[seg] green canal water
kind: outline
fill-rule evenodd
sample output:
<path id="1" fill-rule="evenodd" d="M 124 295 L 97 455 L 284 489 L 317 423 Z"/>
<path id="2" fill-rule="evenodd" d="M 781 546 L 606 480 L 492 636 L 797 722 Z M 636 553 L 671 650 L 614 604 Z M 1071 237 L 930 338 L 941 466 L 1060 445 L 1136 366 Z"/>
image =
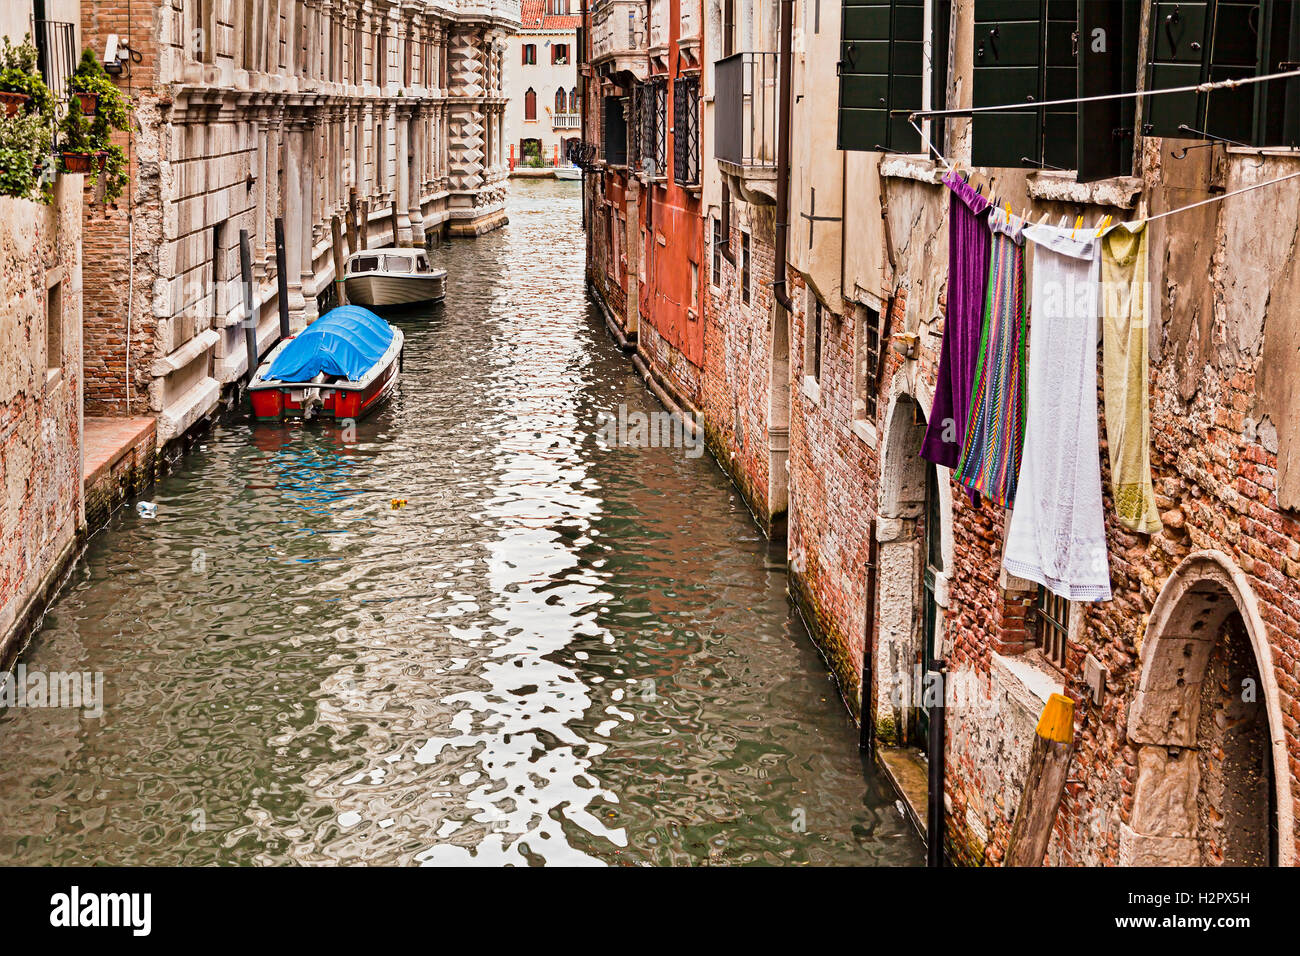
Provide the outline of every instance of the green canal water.
<path id="1" fill-rule="evenodd" d="M 598 427 L 601 412 L 658 410 L 584 296 L 579 183 L 513 182 L 509 227 L 474 241 L 453 242 L 434 255 L 450 272 L 445 305 L 394 318 L 407 336 L 402 382 L 392 402 L 349 435 L 338 425 L 254 426 L 238 415 L 221 422 L 147 496 L 158 504 L 152 520 L 128 505 L 94 538 L 22 659 L 28 670 L 103 673 L 103 717 L 66 709 L 11 708 L 0 714 L 0 862 L 27 864 L 920 864 L 923 852 L 885 784 L 865 766 L 837 692 L 787 598 L 785 569 L 714 462 L 677 448 L 617 448 Z"/>

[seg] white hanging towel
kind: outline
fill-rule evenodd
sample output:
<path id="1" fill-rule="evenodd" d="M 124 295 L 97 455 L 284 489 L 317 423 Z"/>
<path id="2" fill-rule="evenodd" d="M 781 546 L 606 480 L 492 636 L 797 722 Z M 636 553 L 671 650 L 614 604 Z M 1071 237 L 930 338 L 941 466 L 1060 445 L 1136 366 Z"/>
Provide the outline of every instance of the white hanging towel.
<path id="1" fill-rule="evenodd" d="M 1015 504 L 1008 531 L 1003 563 L 1009 573 L 1040 583 L 1059 596 L 1080 602 L 1111 599 L 1104 525 L 1098 437 L 1097 358 L 1099 310 L 1100 247 L 1094 230 L 1077 230 L 1033 224 L 1023 234 L 1034 246 L 1030 303 L 1030 335 L 1024 447 Z"/>

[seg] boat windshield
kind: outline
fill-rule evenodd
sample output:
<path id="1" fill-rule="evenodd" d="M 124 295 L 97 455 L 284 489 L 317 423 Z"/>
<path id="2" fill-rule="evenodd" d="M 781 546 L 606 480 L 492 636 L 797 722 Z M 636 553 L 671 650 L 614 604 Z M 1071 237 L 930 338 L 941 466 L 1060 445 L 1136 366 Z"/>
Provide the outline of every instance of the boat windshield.
<path id="1" fill-rule="evenodd" d="M 426 273 L 431 271 L 430 264 L 425 256 L 418 256 L 416 259 L 416 271 L 420 273 Z"/>
<path id="2" fill-rule="evenodd" d="M 357 258 L 353 260 L 350 265 L 350 269 L 351 273 L 373 272 L 377 270 L 379 262 L 378 257 L 374 256 Z"/>
<path id="3" fill-rule="evenodd" d="M 392 273 L 407 273 L 412 272 L 411 259 L 406 257 L 385 256 L 385 271 Z"/>

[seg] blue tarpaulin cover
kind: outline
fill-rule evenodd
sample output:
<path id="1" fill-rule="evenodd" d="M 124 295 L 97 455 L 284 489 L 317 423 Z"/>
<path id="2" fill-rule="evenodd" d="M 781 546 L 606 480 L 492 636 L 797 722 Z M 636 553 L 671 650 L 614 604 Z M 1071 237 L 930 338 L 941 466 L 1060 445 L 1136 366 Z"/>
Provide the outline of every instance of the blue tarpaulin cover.
<path id="1" fill-rule="evenodd" d="M 321 372 L 351 381 L 360 380 L 384 354 L 393 340 L 394 331 L 383 319 L 366 309 L 355 306 L 343 306 L 330 311 L 312 323 L 285 346 L 268 370 L 267 379 L 285 382 L 308 382 Z"/>

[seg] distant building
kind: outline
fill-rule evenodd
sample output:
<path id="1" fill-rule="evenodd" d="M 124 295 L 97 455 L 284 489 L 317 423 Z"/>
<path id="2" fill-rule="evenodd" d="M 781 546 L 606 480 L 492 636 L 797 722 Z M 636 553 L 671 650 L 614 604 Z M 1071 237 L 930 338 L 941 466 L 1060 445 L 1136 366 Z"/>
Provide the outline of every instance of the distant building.
<path id="1" fill-rule="evenodd" d="M 511 167 L 564 164 L 567 141 L 581 136 L 581 112 L 578 100 L 577 31 L 582 19 L 574 0 L 524 0 L 521 6 L 521 27 L 518 33 L 509 37 L 505 63 L 506 87 L 512 94 L 506 112 L 506 140 L 510 147 Z"/>

